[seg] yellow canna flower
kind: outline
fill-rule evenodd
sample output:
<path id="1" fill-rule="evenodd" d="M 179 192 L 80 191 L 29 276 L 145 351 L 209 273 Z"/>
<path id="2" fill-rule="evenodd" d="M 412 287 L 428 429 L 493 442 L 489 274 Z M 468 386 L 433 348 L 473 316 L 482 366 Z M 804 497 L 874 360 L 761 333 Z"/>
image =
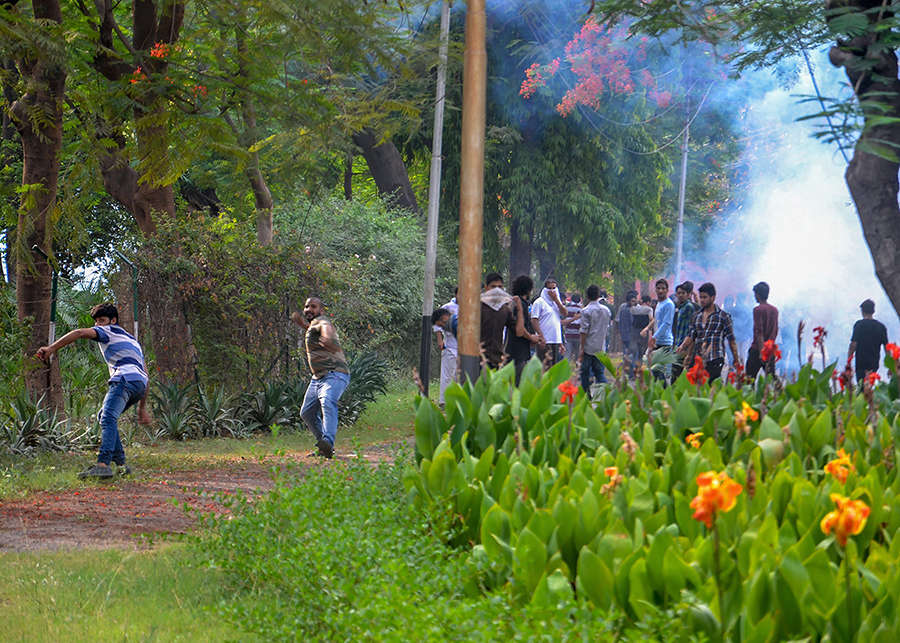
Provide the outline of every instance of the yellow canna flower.
<path id="1" fill-rule="evenodd" d="M 697 433 L 692 433 L 685 437 L 685 442 L 687 443 L 693 448 L 699 449 L 701 446 L 701 440 L 705 435 L 701 432 L 695 432 Z"/>
<path id="2" fill-rule="evenodd" d="M 838 508 L 830 512 L 821 520 L 820 527 L 827 536 L 833 532 L 836 539 L 842 547 L 846 546 L 849 535 L 858 535 L 865 527 L 867 519 L 870 513 L 870 508 L 863 502 L 859 500 L 852 500 L 839 494 L 834 493 L 829 496 Z"/>
<path id="3" fill-rule="evenodd" d="M 750 421 L 757 421 L 759 418 L 759 413 L 751 407 L 745 400 L 742 404 L 742 412 L 746 419 Z"/>
<path id="4" fill-rule="evenodd" d="M 844 484 L 850 472 L 856 469 L 850 461 L 850 457 L 842 447 L 837 453 L 838 457 L 825 464 L 824 471 L 832 476 L 842 484 Z"/>
<path id="5" fill-rule="evenodd" d="M 707 471 L 697 476 L 698 494 L 690 503 L 690 507 L 695 510 L 693 518 L 704 523 L 708 528 L 712 528 L 717 512 L 727 512 L 734 508 L 738 496 L 744 488 L 724 472 Z"/>

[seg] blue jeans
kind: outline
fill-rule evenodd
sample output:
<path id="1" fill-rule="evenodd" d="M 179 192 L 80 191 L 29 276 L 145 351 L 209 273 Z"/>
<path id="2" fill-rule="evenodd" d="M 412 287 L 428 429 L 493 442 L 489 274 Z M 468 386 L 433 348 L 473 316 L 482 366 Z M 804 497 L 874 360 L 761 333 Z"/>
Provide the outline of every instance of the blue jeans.
<path id="1" fill-rule="evenodd" d="M 597 383 L 606 383 L 604 366 L 596 356 L 586 352 L 582 360 L 580 376 L 582 387 L 586 394 L 590 395 L 591 376 L 592 375 Z"/>
<path id="2" fill-rule="evenodd" d="M 347 374 L 335 371 L 331 371 L 320 378 L 313 377 L 306 392 L 300 413 L 302 418 L 309 428 L 318 443 L 324 438 L 333 446 L 335 442 L 338 423 L 338 401 L 348 385 L 351 377 Z"/>
<path id="3" fill-rule="evenodd" d="M 146 392 L 146 384 L 141 381 L 120 381 L 110 382 L 100 415 L 101 433 L 101 444 L 97 462 L 109 465 L 112 461 L 121 466 L 125 464 L 125 455 L 118 429 L 118 418 L 126 410 L 141 400 Z"/>

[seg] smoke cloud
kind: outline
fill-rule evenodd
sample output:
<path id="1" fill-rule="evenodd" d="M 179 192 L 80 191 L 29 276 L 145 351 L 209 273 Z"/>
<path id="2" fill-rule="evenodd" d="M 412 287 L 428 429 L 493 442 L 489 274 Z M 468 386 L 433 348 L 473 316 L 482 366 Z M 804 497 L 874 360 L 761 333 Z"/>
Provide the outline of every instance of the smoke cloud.
<path id="1" fill-rule="evenodd" d="M 735 82 L 768 87 L 763 91 L 750 94 L 749 103 L 738 120 L 749 141 L 742 162 L 748 170 L 747 190 L 723 216 L 723 224 L 709 235 L 698 251 L 687 250 L 684 278 L 717 283 L 720 305 L 726 295 L 742 296 L 734 322 L 743 351 L 750 343 L 746 309 L 753 306 L 751 287 L 760 280 L 771 284 L 770 302 L 781 310 L 781 343 L 789 369 L 797 368 L 796 326 L 802 318 L 806 323 L 803 360 L 811 349 L 812 328 L 823 325 L 827 330 L 826 348 L 829 361 L 845 359 L 853 322 L 861 317 L 858 304 L 869 297 L 876 302 L 876 318 L 886 324 L 891 341 L 900 338 L 897 316 L 876 277 L 873 263 L 843 176 L 847 165 L 835 144 L 824 144 L 811 136 L 822 123 L 796 120 L 802 116 L 819 111 L 818 104 L 800 102 L 799 96 L 815 94 L 806 70 L 789 89 L 773 84 L 771 73 L 757 72 Z M 824 53 L 815 56 L 817 79 L 825 96 L 844 95 L 841 72 L 827 64 Z"/>

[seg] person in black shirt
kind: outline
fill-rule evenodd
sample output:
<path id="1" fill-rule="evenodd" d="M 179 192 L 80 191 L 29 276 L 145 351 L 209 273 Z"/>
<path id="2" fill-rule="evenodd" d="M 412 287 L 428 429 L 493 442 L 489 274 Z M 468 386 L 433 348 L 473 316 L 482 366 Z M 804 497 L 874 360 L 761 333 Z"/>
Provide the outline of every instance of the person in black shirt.
<path id="1" fill-rule="evenodd" d="M 881 360 L 881 347 L 888 343 L 887 330 L 884 324 L 874 319 L 875 303 L 870 299 L 866 299 L 860 306 L 863 318 L 855 323 L 848 351 L 848 362 L 855 352 L 856 360 L 855 366 L 858 383 L 861 385 L 867 374 L 878 370 Z"/>
<path id="2" fill-rule="evenodd" d="M 516 382 L 518 386 L 522 370 L 531 357 L 533 346 L 537 346 L 541 339 L 540 335 L 536 334 L 532 324 L 529 306 L 529 302 L 533 286 L 533 280 L 525 275 L 521 275 L 513 280 L 511 290 L 513 297 L 512 305 L 515 322 L 514 332 L 509 332 L 506 349 L 510 359 L 515 363 Z"/>

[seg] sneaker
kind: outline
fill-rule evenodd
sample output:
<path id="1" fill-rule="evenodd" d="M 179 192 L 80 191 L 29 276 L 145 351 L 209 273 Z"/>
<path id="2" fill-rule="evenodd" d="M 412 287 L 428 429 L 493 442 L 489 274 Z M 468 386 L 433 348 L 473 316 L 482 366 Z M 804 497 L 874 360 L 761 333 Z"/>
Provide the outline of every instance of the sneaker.
<path id="1" fill-rule="evenodd" d="M 80 479 L 92 478 L 99 479 L 109 479 L 115 476 L 112 470 L 109 466 L 105 466 L 98 464 L 96 464 L 78 474 Z"/>
<path id="2" fill-rule="evenodd" d="M 333 459 L 334 450 L 333 446 L 327 439 L 323 438 L 319 440 L 318 439 L 317 444 L 318 454 L 323 457 L 327 459 Z"/>

